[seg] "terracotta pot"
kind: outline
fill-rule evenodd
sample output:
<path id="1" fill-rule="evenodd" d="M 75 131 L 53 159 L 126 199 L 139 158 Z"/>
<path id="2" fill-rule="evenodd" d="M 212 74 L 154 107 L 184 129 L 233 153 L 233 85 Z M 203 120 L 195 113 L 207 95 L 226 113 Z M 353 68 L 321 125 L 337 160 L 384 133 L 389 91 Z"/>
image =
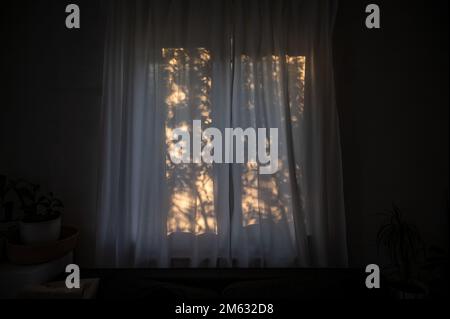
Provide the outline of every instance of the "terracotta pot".
<path id="1" fill-rule="evenodd" d="M 8 240 L 7 247 L 8 260 L 13 263 L 20 264 L 35 264 L 47 262 L 56 259 L 60 258 L 75 249 L 79 233 L 75 227 L 63 226 L 61 230 L 61 234 L 59 240 L 41 244 L 29 245 L 25 245 L 20 241 L 18 233 L 15 238 L 11 238 Z"/>

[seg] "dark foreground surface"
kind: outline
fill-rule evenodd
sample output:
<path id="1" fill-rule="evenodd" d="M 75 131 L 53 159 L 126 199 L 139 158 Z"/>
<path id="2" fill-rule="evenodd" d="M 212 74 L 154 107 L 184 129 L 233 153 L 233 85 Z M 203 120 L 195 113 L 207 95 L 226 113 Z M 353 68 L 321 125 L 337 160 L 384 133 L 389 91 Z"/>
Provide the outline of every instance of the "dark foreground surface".
<path id="1" fill-rule="evenodd" d="M 368 289 L 365 285 L 365 279 L 367 275 L 364 270 L 354 269 L 272 269 L 268 270 L 252 269 L 85 269 L 81 271 L 81 278 L 100 278 L 97 299 L 139 299 L 156 298 L 217 299 L 276 300 L 316 299 L 387 299 L 391 297 L 386 288 L 374 289 Z"/>

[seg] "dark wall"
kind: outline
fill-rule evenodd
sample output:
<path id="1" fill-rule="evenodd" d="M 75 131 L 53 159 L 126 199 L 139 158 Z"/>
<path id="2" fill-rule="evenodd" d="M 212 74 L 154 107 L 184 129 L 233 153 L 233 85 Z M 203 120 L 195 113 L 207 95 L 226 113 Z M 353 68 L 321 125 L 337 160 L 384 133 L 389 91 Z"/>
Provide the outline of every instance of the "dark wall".
<path id="1" fill-rule="evenodd" d="M 341 0 L 335 30 L 335 59 L 337 98 L 341 123 L 346 203 L 350 260 L 352 265 L 363 265 L 376 259 L 375 246 L 375 233 L 381 221 L 374 214 L 395 200 L 412 221 L 416 223 L 428 241 L 448 247 L 448 99 L 448 1 L 374 1 L 381 6 L 382 30 L 367 30 L 364 26 L 366 1 Z M 78 262 L 87 265 L 92 261 L 95 220 L 102 68 L 103 14 L 98 0 L 71 1 L 81 6 L 81 30 L 67 30 L 64 25 L 66 15 L 64 9 L 69 1 L 13 1 L 2 5 L 2 47 L 6 56 L 2 61 L 2 73 L 7 81 L 0 113 L 0 172 L 34 181 L 53 191 L 65 201 L 65 223 L 77 225 L 81 231 L 81 240 L 77 254 Z"/>
<path id="2" fill-rule="evenodd" d="M 391 206 L 394 200 L 410 221 L 416 224 L 427 242 L 448 249 L 448 105 L 448 1 L 365 1 L 341 0 L 335 28 L 334 47 L 337 94 L 337 100 L 340 116 L 344 172 L 344 179 L 350 258 L 351 263 L 355 265 L 366 264 L 376 258 L 375 239 L 381 219 L 374 214 Z M 381 7 L 381 30 L 365 29 L 365 5 L 375 3 Z"/>
<path id="3" fill-rule="evenodd" d="M 98 0 L 75 1 L 81 7 L 81 30 L 68 30 L 65 26 L 65 7 L 74 1 L 40 0 L 38 1 L 10 1 L 2 6 L 2 30 L 4 34 L 2 48 L 7 56 L 2 61 L 2 75 L 6 73 L 6 89 L 2 97 L 7 97 L 7 103 L 1 103 L 0 172 L 16 177 L 20 177 L 42 185 L 42 187 L 53 192 L 62 199 L 65 205 L 64 223 L 77 225 L 81 232 L 79 248 L 93 248 L 96 199 L 100 108 L 101 94 L 103 40 L 102 35 L 102 14 Z M 79 249 L 76 256 L 83 260 L 89 260 L 93 253 L 91 249 Z"/>

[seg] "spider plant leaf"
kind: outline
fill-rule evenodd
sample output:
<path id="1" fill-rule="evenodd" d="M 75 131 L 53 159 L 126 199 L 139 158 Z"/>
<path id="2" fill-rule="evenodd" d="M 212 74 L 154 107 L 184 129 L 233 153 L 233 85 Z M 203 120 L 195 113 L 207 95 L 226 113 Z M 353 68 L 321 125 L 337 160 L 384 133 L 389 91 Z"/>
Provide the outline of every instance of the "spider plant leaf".
<path id="1" fill-rule="evenodd" d="M 378 238 L 382 237 L 386 229 L 387 229 L 392 226 L 389 224 L 385 224 L 381 226 L 377 233 L 377 238 Z"/>

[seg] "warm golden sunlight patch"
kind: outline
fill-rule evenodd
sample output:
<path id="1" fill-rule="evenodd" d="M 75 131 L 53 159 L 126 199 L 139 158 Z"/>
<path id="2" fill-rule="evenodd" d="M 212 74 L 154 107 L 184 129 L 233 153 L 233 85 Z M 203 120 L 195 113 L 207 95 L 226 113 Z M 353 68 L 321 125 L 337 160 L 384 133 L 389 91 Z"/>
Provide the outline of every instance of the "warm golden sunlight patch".
<path id="1" fill-rule="evenodd" d="M 164 48 L 162 52 L 166 89 L 166 143 L 168 151 L 166 158 L 166 178 L 169 189 L 169 208 L 167 222 L 167 233 L 180 232 L 188 232 L 197 235 L 208 233 L 217 233 L 217 222 L 214 209 L 214 181 L 212 177 L 212 165 L 203 163 L 193 165 L 185 164 L 175 165 L 168 157 L 181 159 L 183 155 L 182 149 L 176 148 L 172 139 L 174 129 L 178 128 L 188 132 L 192 132 L 191 118 L 201 119 L 202 127 L 208 128 L 212 125 L 210 99 L 211 81 L 211 54 L 207 49 L 199 48 L 190 50 L 181 48 Z M 191 145 L 180 145 L 185 148 Z"/>
<path id="2" fill-rule="evenodd" d="M 277 105 L 283 105 L 284 88 L 276 84 L 283 83 L 280 77 L 287 76 L 288 94 L 292 126 L 299 126 L 304 113 L 304 104 L 306 69 L 306 56 L 285 56 L 284 62 L 280 56 L 273 55 L 259 59 L 254 59 L 247 55 L 242 55 L 241 60 L 246 96 L 246 104 L 249 112 L 254 112 L 256 97 L 262 92 L 271 99 L 270 103 Z M 241 196 L 242 222 L 243 227 L 259 224 L 263 218 L 277 224 L 282 220 L 292 221 L 292 213 L 288 208 L 292 199 L 283 189 L 290 189 L 289 168 L 280 161 L 279 170 L 274 176 L 262 176 L 257 173 L 258 167 L 249 163 L 243 167 L 241 174 L 241 183 L 242 187 Z M 268 73 L 269 77 L 259 76 Z M 282 75 L 285 69 L 286 75 Z M 282 67 L 285 62 L 285 68 Z"/>
<path id="3" fill-rule="evenodd" d="M 166 162 L 166 179 L 169 190 L 169 208 L 167 220 L 167 235 L 176 232 L 187 232 L 197 235 L 208 233 L 217 233 L 217 222 L 215 213 L 213 167 L 206 163 L 190 164 L 186 163 L 174 164 L 169 158 L 181 159 L 183 155 L 182 149 L 176 148 L 172 139 L 174 128 L 181 128 L 188 133 L 192 133 L 192 119 L 200 119 L 203 129 L 212 127 L 211 107 L 210 96 L 212 84 L 211 74 L 212 70 L 211 52 L 204 48 L 191 49 L 175 48 L 166 48 L 162 50 L 165 90 L 166 119 L 165 123 L 167 151 Z M 305 110 L 306 56 L 271 56 L 255 59 L 247 55 L 242 55 L 240 62 L 245 95 L 243 112 L 247 112 L 250 119 L 254 118 L 256 113 L 255 109 L 257 101 L 262 98 L 271 106 L 284 105 L 287 96 L 289 102 L 290 118 L 293 128 L 301 125 Z M 241 177 L 241 193 L 242 227 L 259 224 L 263 218 L 277 223 L 283 220 L 292 221 L 291 200 L 287 191 L 291 186 L 289 170 L 287 165 L 283 165 L 287 158 L 279 160 L 279 172 L 270 176 L 259 176 L 257 163 L 249 163 L 242 166 Z M 287 78 L 288 89 L 281 86 L 283 76 Z M 212 142 L 206 139 L 203 146 Z M 187 148 L 192 145 L 180 145 Z"/>

